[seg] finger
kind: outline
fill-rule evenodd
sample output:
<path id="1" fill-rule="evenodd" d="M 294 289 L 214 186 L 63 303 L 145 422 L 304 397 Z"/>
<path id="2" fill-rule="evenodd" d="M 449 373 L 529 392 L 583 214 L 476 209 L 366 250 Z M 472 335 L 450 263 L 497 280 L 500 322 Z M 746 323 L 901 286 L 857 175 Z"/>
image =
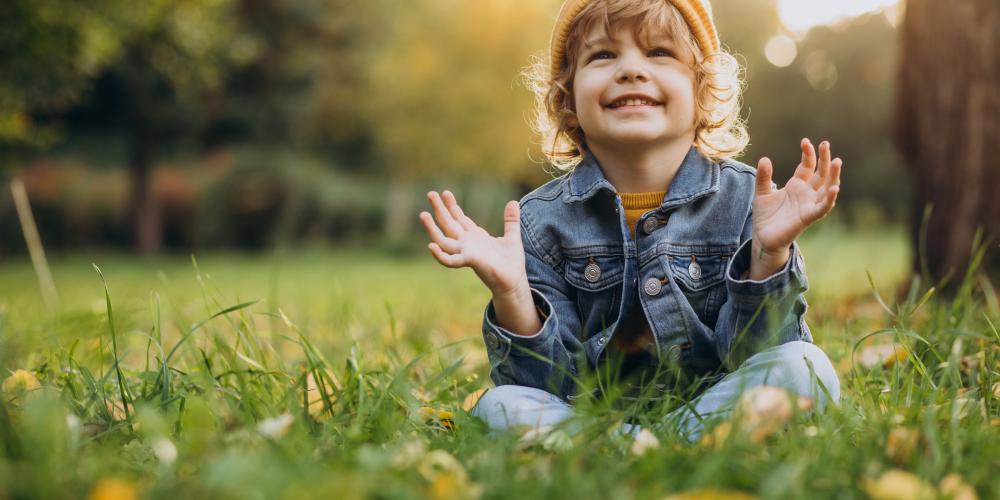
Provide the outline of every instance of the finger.
<path id="1" fill-rule="evenodd" d="M 804 181 L 808 181 L 816 167 L 816 152 L 811 142 L 808 138 L 803 138 L 800 144 L 802 151 L 801 160 L 793 175 L 798 178 Z"/>
<path id="2" fill-rule="evenodd" d="M 509 201 L 506 205 L 504 211 L 504 233 L 503 237 L 506 239 L 515 239 L 519 242 L 521 238 L 520 233 L 520 216 L 519 203 L 516 201 Z"/>
<path id="3" fill-rule="evenodd" d="M 459 254 L 452 255 L 444 252 L 436 243 L 432 242 L 427 245 L 432 254 L 438 262 L 447 267 L 452 268 L 459 268 L 464 266 L 464 258 Z"/>
<path id="4" fill-rule="evenodd" d="M 829 179 L 827 181 L 827 185 L 832 186 L 840 186 L 840 179 L 842 170 L 843 162 L 840 158 L 835 158 L 831 163 Z"/>
<path id="5" fill-rule="evenodd" d="M 418 215 L 432 242 L 436 243 L 449 254 L 453 254 L 460 251 L 460 247 L 457 241 L 444 235 L 429 212 L 424 211 Z"/>
<path id="6" fill-rule="evenodd" d="M 442 193 L 442 195 L 445 205 L 454 219 L 458 222 L 463 229 L 470 230 L 478 227 L 471 218 L 467 217 L 459 205 L 453 193 L 447 190 Z"/>
<path id="7" fill-rule="evenodd" d="M 434 215 L 438 224 L 446 235 L 453 238 L 462 232 L 462 227 L 452 216 L 445 206 L 441 197 L 437 192 L 432 191 L 428 193 L 428 198 L 434 210 Z"/>
<path id="8" fill-rule="evenodd" d="M 772 184 L 773 166 L 770 159 L 766 157 L 762 157 L 758 163 L 755 186 L 755 195 L 758 196 L 768 194 L 772 192 Z"/>
<path id="9" fill-rule="evenodd" d="M 819 159 L 817 168 L 814 176 L 810 180 L 811 183 L 814 189 L 826 184 L 830 170 L 831 158 L 831 146 L 829 141 L 823 141 L 819 146 Z"/>

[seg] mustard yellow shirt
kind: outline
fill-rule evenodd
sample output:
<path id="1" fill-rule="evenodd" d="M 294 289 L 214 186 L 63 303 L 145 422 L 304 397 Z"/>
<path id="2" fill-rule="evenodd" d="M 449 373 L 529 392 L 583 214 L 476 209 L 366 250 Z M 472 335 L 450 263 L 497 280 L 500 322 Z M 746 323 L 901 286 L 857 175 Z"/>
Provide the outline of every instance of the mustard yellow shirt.
<path id="1" fill-rule="evenodd" d="M 610 347 L 627 354 L 643 353 L 648 351 L 647 344 L 655 344 L 650 327 L 641 306 L 636 301 L 636 310 L 629 314 L 630 321 L 622 326 L 618 334 L 613 337 Z M 629 193 L 618 193 L 621 198 L 627 224 L 632 238 L 634 239 L 636 223 L 643 214 L 660 206 L 667 192 Z"/>

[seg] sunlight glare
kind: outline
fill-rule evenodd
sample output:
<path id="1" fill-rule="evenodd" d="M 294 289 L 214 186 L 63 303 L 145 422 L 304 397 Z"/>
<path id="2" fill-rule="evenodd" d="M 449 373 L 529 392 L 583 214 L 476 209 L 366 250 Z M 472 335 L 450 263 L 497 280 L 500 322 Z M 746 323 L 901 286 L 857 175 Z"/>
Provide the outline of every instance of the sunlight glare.
<path id="1" fill-rule="evenodd" d="M 842 19 L 880 10 L 897 4 L 899 0 L 779 0 L 779 12 L 782 22 L 788 30 L 797 33 L 802 33 L 817 25 L 834 23 Z"/>

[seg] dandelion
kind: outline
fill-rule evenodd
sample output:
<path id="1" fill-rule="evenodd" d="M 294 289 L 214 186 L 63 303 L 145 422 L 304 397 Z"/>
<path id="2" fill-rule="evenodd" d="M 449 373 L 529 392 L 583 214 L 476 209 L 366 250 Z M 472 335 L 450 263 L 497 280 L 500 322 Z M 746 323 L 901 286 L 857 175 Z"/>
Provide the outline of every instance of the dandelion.
<path id="1" fill-rule="evenodd" d="M 647 429 L 641 429 L 633 441 L 630 450 L 633 455 L 638 456 L 642 456 L 648 452 L 659 448 L 660 443 L 654 434 Z"/>
<path id="2" fill-rule="evenodd" d="M 260 434 L 268 438 L 275 439 L 282 437 L 289 431 L 294 420 L 290 413 L 285 413 L 277 417 L 269 418 L 257 424 L 257 429 Z"/>
<path id="3" fill-rule="evenodd" d="M 481 496 L 483 490 L 482 486 L 470 481 L 466 470 L 456 458 L 444 450 L 433 450 L 424 456 L 418 469 L 419 473 L 428 482 L 427 497 L 436 500 L 468 500 L 475 499 Z"/>
<path id="4" fill-rule="evenodd" d="M 417 413 L 425 423 L 434 423 L 446 429 L 450 430 L 454 429 L 454 414 L 450 411 L 441 409 L 441 410 L 428 406 L 420 407 Z"/>
<path id="5" fill-rule="evenodd" d="M 106 478 L 100 480 L 95 484 L 88 497 L 89 500 L 133 500 L 137 498 L 137 494 L 135 486 L 130 482 L 123 479 L 115 478 Z"/>
<path id="6" fill-rule="evenodd" d="M 702 488 L 667 496 L 662 500 L 756 500 L 756 496 L 741 491 L 733 490 L 723 490 L 712 488 Z"/>

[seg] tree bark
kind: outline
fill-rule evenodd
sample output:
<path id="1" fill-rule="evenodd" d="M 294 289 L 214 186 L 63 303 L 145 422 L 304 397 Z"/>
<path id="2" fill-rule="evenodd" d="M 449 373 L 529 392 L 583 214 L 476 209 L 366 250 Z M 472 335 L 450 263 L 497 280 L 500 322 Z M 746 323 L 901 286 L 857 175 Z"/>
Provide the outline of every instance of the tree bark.
<path id="1" fill-rule="evenodd" d="M 995 277 L 1000 268 L 1000 252 L 996 251 L 1000 237 L 1000 108 L 1000 3 L 996 0 L 963 0 L 955 3 L 936 0 L 908 0 L 901 30 L 902 46 L 896 109 L 896 142 L 914 178 L 914 195 L 910 226 L 915 272 L 925 273 L 936 282 L 951 274 L 950 286 L 957 285 L 970 263 L 971 246 L 977 229 L 983 229 L 990 243 L 982 268 Z M 925 207 L 931 207 L 930 217 L 924 221 Z"/>
<path id="2" fill-rule="evenodd" d="M 144 64 L 137 56 L 133 56 L 133 66 L 126 69 L 125 80 L 127 86 L 126 90 L 129 104 L 128 117 L 128 165 L 130 174 L 129 215 L 135 249 L 141 254 L 146 255 L 157 252 L 161 249 L 163 232 L 162 210 L 155 196 L 153 178 L 153 161 L 155 154 L 155 142 L 159 123 L 162 119 L 156 101 L 155 77 L 148 73 Z"/>

